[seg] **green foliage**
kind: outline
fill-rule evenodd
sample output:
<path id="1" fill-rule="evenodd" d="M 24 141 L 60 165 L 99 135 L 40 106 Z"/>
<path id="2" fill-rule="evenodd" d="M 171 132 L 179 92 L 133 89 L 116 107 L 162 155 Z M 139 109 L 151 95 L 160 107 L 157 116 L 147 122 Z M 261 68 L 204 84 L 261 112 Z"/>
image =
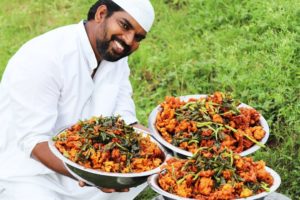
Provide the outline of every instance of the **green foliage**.
<path id="1" fill-rule="evenodd" d="M 244 102 L 258 109 L 267 119 L 270 126 L 270 137 L 267 143 L 268 149 L 262 149 L 254 155 L 256 159 L 262 159 L 279 173 L 282 179 L 282 184 L 279 191 L 289 196 L 293 199 L 297 199 L 300 195 L 297 188 L 300 180 L 299 170 L 300 96 L 300 49 L 300 18 L 299 1 L 225 1 L 198 1 L 194 0 L 179 6 L 175 11 L 173 0 L 166 4 L 155 2 L 157 16 L 156 22 L 147 39 L 138 52 L 130 58 L 132 73 L 132 81 L 135 91 L 134 96 L 137 106 L 138 116 L 143 124 L 147 125 L 147 117 L 151 111 L 158 103 L 162 102 L 167 95 L 183 95 L 199 93 L 211 93 L 216 90 L 233 92 L 234 96 Z"/>
<path id="2" fill-rule="evenodd" d="M 300 144 L 300 34 L 300 2 L 296 0 L 276 0 L 272 1 L 246 0 L 152 0 L 156 11 L 156 18 L 153 28 L 141 45 L 138 51 L 130 57 L 131 74 L 131 80 L 134 90 L 134 97 L 138 117 L 143 125 L 147 125 L 147 118 L 153 108 L 164 100 L 165 96 L 172 95 L 176 96 L 200 93 L 204 94 L 216 91 L 231 91 L 241 101 L 254 107 L 262 113 L 270 125 L 270 136 L 266 149 L 261 149 L 254 155 L 256 159 L 262 159 L 280 174 L 282 181 L 279 191 L 294 199 L 299 199 L 300 167 L 300 156 L 299 152 Z M 77 22 L 85 17 L 89 7 L 95 1 L 71 0 L 54 0 L 50 2 L 39 0 L 0 0 L 0 73 L 1 75 L 9 59 L 24 42 L 37 35 L 59 26 Z M 156 194 L 148 188 L 136 199 L 150 199 Z"/>
<path id="3" fill-rule="evenodd" d="M 176 9 L 180 9 L 184 6 L 188 4 L 188 0 L 164 0 L 164 3 L 169 5 L 171 8 Z"/>

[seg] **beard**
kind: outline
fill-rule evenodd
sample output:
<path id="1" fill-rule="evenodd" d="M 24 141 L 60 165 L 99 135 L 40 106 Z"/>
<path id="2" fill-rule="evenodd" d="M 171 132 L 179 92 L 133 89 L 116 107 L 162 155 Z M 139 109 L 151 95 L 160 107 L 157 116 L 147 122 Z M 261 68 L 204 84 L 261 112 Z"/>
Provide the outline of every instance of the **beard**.
<path id="1" fill-rule="evenodd" d="M 100 55 L 102 59 L 112 62 L 116 61 L 120 59 L 129 55 L 130 55 L 131 52 L 130 51 L 131 48 L 125 42 L 118 38 L 114 35 L 112 35 L 111 39 L 102 40 L 98 39 L 96 39 L 96 46 L 97 50 Z M 110 49 L 110 45 L 113 41 L 117 41 L 122 45 L 124 49 L 121 55 L 115 52 L 114 51 L 111 47 Z M 105 36 L 104 38 L 106 38 Z"/>

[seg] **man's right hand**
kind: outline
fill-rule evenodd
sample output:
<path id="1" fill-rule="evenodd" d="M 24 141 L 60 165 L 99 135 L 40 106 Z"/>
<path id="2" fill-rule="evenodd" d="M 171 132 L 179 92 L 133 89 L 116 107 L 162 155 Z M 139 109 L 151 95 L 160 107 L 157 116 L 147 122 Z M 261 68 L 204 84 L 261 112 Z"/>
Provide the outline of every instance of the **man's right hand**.
<path id="1" fill-rule="evenodd" d="M 67 176 L 71 178 L 76 179 L 76 178 L 71 175 L 65 167 L 62 161 L 57 158 L 50 150 L 48 144 L 48 142 L 40 142 L 42 143 L 38 143 L 34 148 L 32 152 L 32 157 L 37 160 L 39 161 L 49 168 L 63 175 Z M 117 190 L 119 189 L 107 188 L 102 188 L 98 187 L 101 191 L 106 193 L 119 192 L 128 192 L 129 190 L 128 188 Z M 79 186 L 84 187 L 84 186 L 88 186 L 85 182 L 81 181 L 79 181 Z"/>
<path id="2" fill-rule="evenodd" d="M 118 189 L 108 188 L 98 187 L 101 191 L 106 193 L 121 192 L 127 192 L 130 190 L 127 188 L 122 189 Z M 79 186 L 82 187 L 87 186 L 85 182 L 83 181 L 79 181 Z"/>
<path id="3" fill-rule="evenodd" d="M 45 141 L 45 142 L 38 143 L 34 148 L 31 155 L 32 157 L 33 158 L 38 161 L 45 165 L 47 167 L 56 172 L 69 177 L 75 179 L 68 171 L 65 167 L 62 161 L 55 156 L 51 151 L 48 145 L 48 142 Z"/>

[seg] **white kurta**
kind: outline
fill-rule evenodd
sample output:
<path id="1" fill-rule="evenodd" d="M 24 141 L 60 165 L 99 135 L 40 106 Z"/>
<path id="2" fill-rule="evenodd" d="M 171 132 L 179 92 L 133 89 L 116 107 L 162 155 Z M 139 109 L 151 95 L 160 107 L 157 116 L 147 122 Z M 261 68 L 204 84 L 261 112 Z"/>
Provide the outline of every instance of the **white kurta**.
<path id="1" fill-rule="evenodd" d="M 97 115 L 107 116 L 120 114 L 127 123 L 136 122 L 134 102 L 131 97 L 132 89 L 129 80 L 129 68 L 127 62 L 127 57 L 115 62 L 102 61 L 93 80 L 90 75 L 97 66 L 97 61 L 87 36 L 83 22 L 78 24 L 62 27 L 51 31 L 33 39 L 22 46 L 18 52 L 12 57 L 7 66 L 0 85 L 0 119 L 1 125 L 0 138 L 0 200 L 2 194 L 15 193 L 19 185 L 19 195 L 26 187 L 35 187 L 30 184 L 46 187 L 51 191 L 57 191 L 57 198 L 48 198 L 53 199 L 66 199 L 61 197 L 66 195 L 75 200 L 75 195 L 81 199 L 88 199 L 86 194 L 80 197 L 79 193 L 93 190 L 93 193 L 101 194 L 98 189 L 86 187 L 78 188 L 77 183 L 69 178 L 58 175 L 30 157 L 32 150 L 37 143 L 48 140 L 63 127 L 76 123 L 80 119 L 85 119 Z M 110 199 L 113 195 L 102 194 L 101 199 Z M 33 194 L 27 199 L 45 199 Z"/>

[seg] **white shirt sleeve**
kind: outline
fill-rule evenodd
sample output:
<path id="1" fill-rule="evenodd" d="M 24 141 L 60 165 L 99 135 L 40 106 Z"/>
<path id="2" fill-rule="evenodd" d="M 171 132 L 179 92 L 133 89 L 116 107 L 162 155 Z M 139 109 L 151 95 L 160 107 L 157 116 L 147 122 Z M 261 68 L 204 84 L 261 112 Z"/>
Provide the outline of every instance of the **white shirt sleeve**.
<path id="1" fill-rule="evenodd" d="M 42 55 L 37 52 L 31 52 L 26 48 L 22 48 L 11 60 L 9 64 L 8 83 L 9 92 L 9 97 L 11 101 L 14 123 L 14 129 L 17 143 L 21 150 L 28 156 L 30 156 L 33 149 L 37 143 L 51 139 L 53 128 L 57 118 L 57 106 L 60 94 L 58 65 L 52 61 L 48 57 L 52 55 Z"/>
<path id="2" fill-rule="evenodd" d="M 117 97 L 116 105 L 114 115 L 118 115 L 122 116 L 122 117 L 127 124 L 131 124 L 136 122 L 138 121 L 136 117 L 135 106 L 134 102 L 132 98 L 132 93 L 133 93 L 131 84 L 129 80 L 129 76 L 130 72 L 127 62 L 126 63 L 127 66 L 123 66 L 124 68 L 127 67 L 128 70 L 123 74 L 123 79 L 122 77 L 120 88 Z"/>

